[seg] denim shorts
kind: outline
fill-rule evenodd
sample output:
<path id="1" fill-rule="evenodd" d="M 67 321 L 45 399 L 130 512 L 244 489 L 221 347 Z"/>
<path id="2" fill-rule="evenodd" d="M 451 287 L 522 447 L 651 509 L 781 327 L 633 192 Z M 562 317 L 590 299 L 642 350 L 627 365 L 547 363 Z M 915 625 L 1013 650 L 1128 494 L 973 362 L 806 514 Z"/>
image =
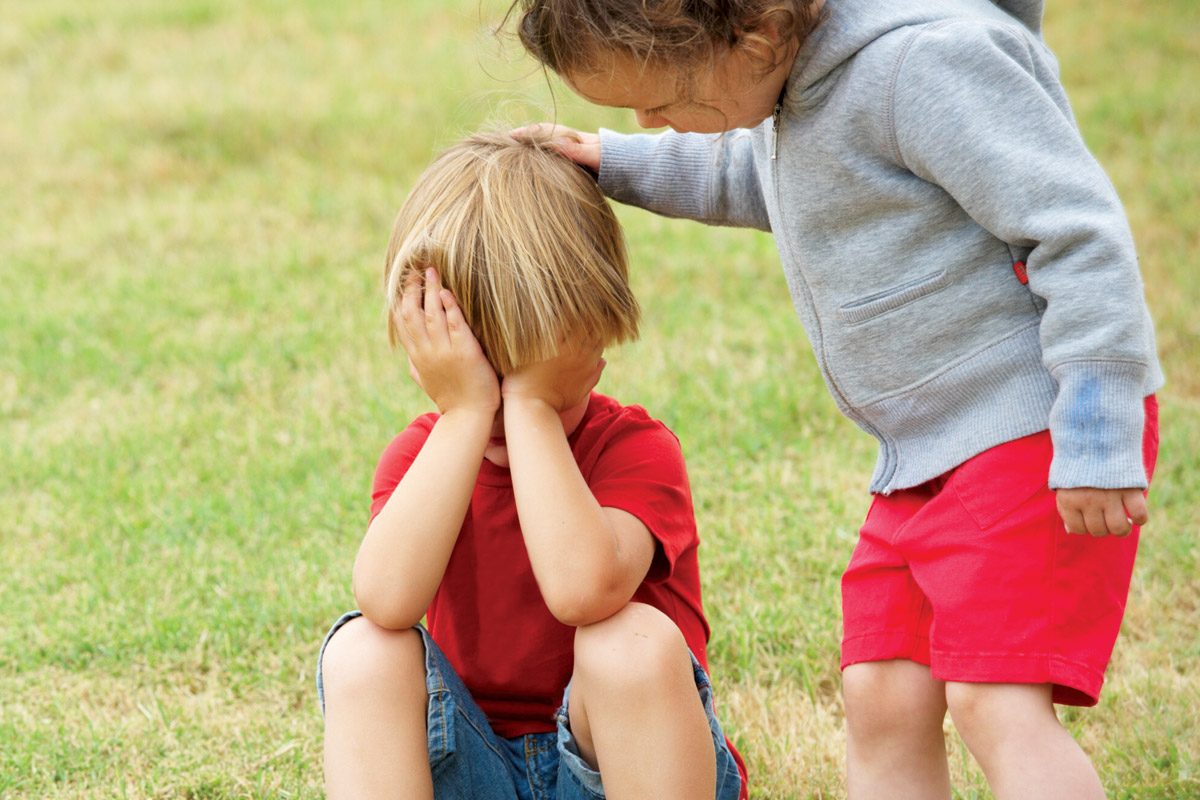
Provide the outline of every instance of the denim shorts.
<path id="1" fill-rule="evenodd" d="M 597 800 L 605 797 L 600 775 L 583 760 L 569 726 L 566 710 L 571 686 L 566 686 L 562 706 L 556 714 L 557 731 L 506 738 L 495 735 L 486 717 L 428 632 L 418 625 L 425 647 L 426 684 L 428 693 L 427 736 L 435 797 L 439 800 Z M 708 676 L 692 655 L 695 682 L 707 715 L 715 749 L 717 786 L 714 800 L 738 800 L 741 784 L 740 773 L 713 710 L 712 688 Z M 318 696 L 323 714 L 324 698 L 320 659 L 330 639 L 339 628 L 362 613 L 354 610 L 339 618 L 324 639 L 318 659 L 316 680 Z"/>

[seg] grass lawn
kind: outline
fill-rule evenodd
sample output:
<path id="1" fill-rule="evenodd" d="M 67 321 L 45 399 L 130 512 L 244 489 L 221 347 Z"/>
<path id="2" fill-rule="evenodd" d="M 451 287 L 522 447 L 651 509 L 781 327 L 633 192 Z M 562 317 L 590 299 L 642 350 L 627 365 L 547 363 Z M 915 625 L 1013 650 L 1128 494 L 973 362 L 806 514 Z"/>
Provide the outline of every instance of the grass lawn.
<path id="1" fill-rule="evenodd" d="M 512 43 L 501 47 L 488 30 L 506 3 L 466 1 L 175 0 L 0 0 L 0 609 L 0 798 L 319 798 L 321 727 L 311 680 L 317 646 L 329 622 L 352 603 L 348 575 L 368 510 L 370 475 L 383 444 L 427 404 L 385 342 L 378 285 L 390 222 L 411 180 L 439 148 L 483 124 L 552 118 L 580 127 L 633 128 L 631 113 L 589 108 L 548 84 Z M 685 443 L 701 527 L 713 669 L 727 727 L 749 761 L 756 798 L 836 797 L 843 794 L 838 581 L 866 507 L 873 443 L 834 411 L 789 302 L 771 240 L 756 233 L 711 229 L 623 208 L 638 293 L 646 310 L 643 340 L 612 354 L 603 389 L 663 417 Z M 1200 9 L 1195 0 L 1050 1 L 1046 25 L 1087 140 L 1110 172 L 1131 216 L 1170 383 L 1162 393 L 1163 445 L 1152 506 L 1123 631 L 1100 706 L 1061 715 L 1098 764 L 1113 798 L 1200 798 L 1200 588 L 1196 579 L 1200 497 Z M 948 726 L 958 797 L 988 797 L 981 776 Z"/>

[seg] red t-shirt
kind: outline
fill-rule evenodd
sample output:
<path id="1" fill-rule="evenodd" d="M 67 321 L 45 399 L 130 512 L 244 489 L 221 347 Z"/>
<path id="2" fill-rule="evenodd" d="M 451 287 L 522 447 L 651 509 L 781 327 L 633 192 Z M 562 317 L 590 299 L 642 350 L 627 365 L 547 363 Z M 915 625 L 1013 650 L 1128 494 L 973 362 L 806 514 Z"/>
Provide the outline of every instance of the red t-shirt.
<path id="1" fill-rule="evenodd" d="M 504 738 L 556 730 L 554 716 L 572 672 L 574 629 L 555 620 L 541 597 L 521 534 L 509 470 L 484 459 L 469 507 L 443 578 L 426 613 L 429 631 L 490 721 L 495 732 Z M 606 396 L 593 392 L 583 420 L 567 440 L 584 479 L 601 506 L 621 509 L 641 519 L 657 542 L 657 550 L 648 575 L 632 599 L 658 608 L 676 623 L 693 653 L 707 671 L 706 646 L 710 630 L 703 613 L 697 554 L 698 539 L 686 471 L 679 443 L 673 433 L 639 406 L 623 406 Z M 371 519 L 379 513 L 423 446 L 438 416 L 431 413 L 417 418 L 385 449 L 375 473 Z M 738 756 L 745 786 L 745 771 Z"/>

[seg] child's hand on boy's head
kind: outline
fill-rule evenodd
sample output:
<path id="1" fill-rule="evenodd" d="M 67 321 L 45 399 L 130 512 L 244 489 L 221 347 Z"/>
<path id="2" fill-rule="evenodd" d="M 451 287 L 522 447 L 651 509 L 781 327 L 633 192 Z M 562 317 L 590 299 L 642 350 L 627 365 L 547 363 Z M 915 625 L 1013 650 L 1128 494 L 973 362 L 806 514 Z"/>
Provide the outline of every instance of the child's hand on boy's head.
<path id="1" fill-rule="evenodd" d="M 558 413 L 583 402 L 598 383 L 606 363 L 601 356 L 603 348 L 595 345 L 575 345 L 567 344 L 554 358 L 526 365 L 509 373 L 502 379 L 501 390 L 505 402 L 524 400 L 534 400 L 543 402 Z"/>
<path id="2" fill-rule="evenodd" d="M 402 345 L 407 352 L 413 377 L 438 408 L 443 415 L 458 409 L 473 410 L 493 416 L 499 406 L 499 380 L 466 322 L 451 292 L 442 286 L 436 270 L 427 268 L 423 286 L 419 275 L 413 273 L 405 284 L 401 307 L 396 322 Z"/>
<path id="3" fill-rule="evenodd" d="M 565 157 L 589 170 L 594 174 L 598 174 L 600 169 L 601 153 L 600 138 L 598 134 L 578 131 L 564 126 L 548 123 L 539 123 L 533 125 L 513 130 L 512 135 L 517 138 L 535 137 L 539 139 L 546 138 L 553 149 Z"/>
<path id="4" fill-rule="evenodd" d="M 1130 489 L 1101 489 L 1084 487 L 1058 489 L 1056 493 L 1058 510 L 1068 532 L 1078 534 L 1089 533 L 1094 536 L 1112 535 L 1123 536 L 1130 534 L 1133 525 L 1143 526 L 1148 520 L 1148 509 L 1144 490 L 1136 488 Z"/>

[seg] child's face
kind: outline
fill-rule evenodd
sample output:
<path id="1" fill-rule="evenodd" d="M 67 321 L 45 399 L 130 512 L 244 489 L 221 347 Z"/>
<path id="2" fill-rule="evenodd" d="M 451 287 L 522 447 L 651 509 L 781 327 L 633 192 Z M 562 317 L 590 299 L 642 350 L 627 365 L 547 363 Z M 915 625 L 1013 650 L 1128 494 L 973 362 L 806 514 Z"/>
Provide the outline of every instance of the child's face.
<path id="1" fill-rule="evenodd" d="M 583 419 L 594 388 L 605 365 L 601 347 L 588 345 L 569 349 L 560 356 L 524 367 L 502 381 L 521 381 L 521 394 L 556 399 L 558 417 L 567 436 L 574 432 Z M 488 460 L 501 466 L 508 466 L 503 405 L 496 413 L 485 454 Z"/>
<path id="2" fill-rule="evenodd" d="M 765 77 L 757 73 L 747 55 L 740 51 L 729 51 L 718 57 L 715 63 L 694 71 L 684 80 L 671 71 L 649 65 L 644 68 L 628 56 L 614 55 L 597 69 L 590 72 L 563 76 L 564 82 L 581 97 L 600 105 L 633 109 L 639 126 L 646 128 L 669 127 L 677 132 L 717 133 L 738 128 L 753 128 L 772 115 L 794 60 L 794 52 Z"/>

